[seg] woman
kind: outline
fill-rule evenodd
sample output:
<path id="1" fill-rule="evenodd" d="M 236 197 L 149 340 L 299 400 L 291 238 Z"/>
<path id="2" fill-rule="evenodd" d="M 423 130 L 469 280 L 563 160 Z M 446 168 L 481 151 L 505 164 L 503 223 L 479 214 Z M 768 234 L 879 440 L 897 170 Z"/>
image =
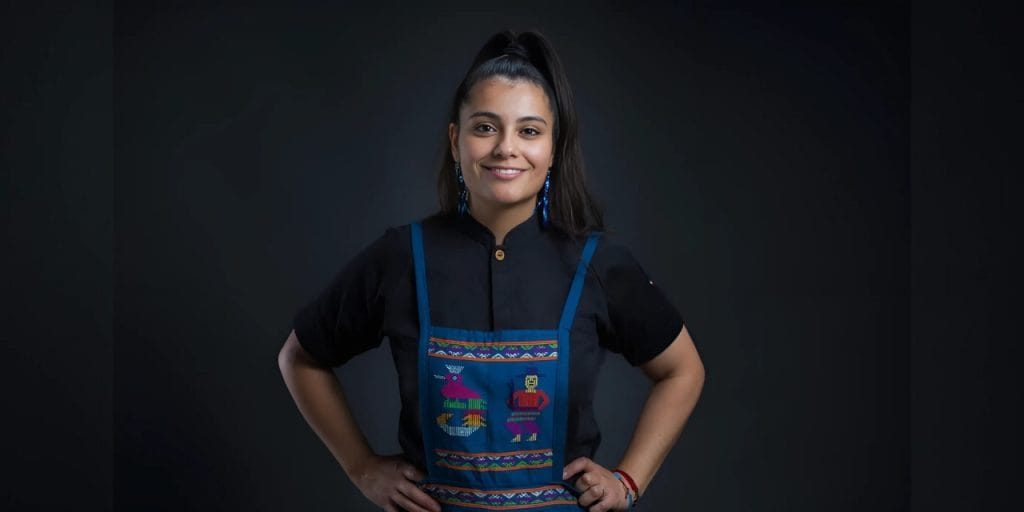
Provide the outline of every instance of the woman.
<path id="1" fill-rule="evenodd" d="M 483 47 L 454 95 L 439 178 L 441 211 L 419 222 L 390 229 L 347 264 L 324 292 L 299 311 L 279 359 L 283 376 L 302 414 L 364 495 L 384 510 L 624 510 L 635 506 L 678 437 L 702 390 L 704 369 L 680 315 L 625 248 L 603 235 L 602 213 L 586 189 L 573 96 L 560 60 L 547 40 L 537 32 L 495 34 Z M 400 455 L 374 455 L 354 420 L 332 368 L 380 344 L 389 336 L 401 392 Z M 607 349 L 621 354 L 654 382 L 626 453 L 614 471 L 591 460 L 601 439 L 591 408 L 597 373 Z"/>

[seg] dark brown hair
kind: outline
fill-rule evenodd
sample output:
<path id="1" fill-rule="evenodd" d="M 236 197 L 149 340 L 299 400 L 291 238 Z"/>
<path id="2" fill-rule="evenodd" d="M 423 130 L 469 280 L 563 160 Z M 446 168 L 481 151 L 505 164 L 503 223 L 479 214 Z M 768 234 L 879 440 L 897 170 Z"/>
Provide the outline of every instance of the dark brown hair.
<path id="1" fill-rule="evenodd" d="M 506 30 L 494 35 L 483 45 L 456 91 L 448 113 L 448 122 L 459 126 L 459 111 L 473 86 L 484 80 L 499 76 L 514 80 L 527 80 L 540 86 L 545 92 L 554 114 L 554 163 L 552 167 L 549 197 L 550 221 L 551 226 L 573 237 L 579 237 L 592 230 L 604 230 L 602 209 L 588 190 L 579 138 L 578 119 L 572 91 L 564 69 L 558 56 L 550 42 L 538 32 L 530 31 L 518 33 Z M 446 123 L 437 183 L 442 214 L 456 215 L 459 190 L 450 149 L 450 141 Z"/>

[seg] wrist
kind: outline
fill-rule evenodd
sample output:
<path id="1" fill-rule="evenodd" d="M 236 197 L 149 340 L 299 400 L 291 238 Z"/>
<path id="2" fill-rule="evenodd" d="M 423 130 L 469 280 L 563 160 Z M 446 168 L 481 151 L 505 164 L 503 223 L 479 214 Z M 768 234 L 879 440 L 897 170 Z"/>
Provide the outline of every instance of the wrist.
<path id="1" fill-rule="evenodd" d="M 631 489 L 629 487 L 622 476 L 618 471 L 614 471 L 613 474 L 615 478 L 619 481 L 622 486 L 624 490 L 626 502 L 627 509 L 632 509 L 634 505 L 634 502 Z"/>
<path id="2" fill-rule="evenodd" d="M 629 508 L 632 508 L 639 503 L 640 495 L 639 490 L 634 479 L 625 471 L 617 468 L 613 471 L 613 475 L 625 486 L 627 492 L 628 504 Z"/>
<path id="3" fill-rule="evenodd" d="M 370 472 L 373 465 L 377 462 L 378 457 L 374 452 L 369 452 L 357 458 L 355 458 L 344 468 L 350 480 L 358 487 Z"/>

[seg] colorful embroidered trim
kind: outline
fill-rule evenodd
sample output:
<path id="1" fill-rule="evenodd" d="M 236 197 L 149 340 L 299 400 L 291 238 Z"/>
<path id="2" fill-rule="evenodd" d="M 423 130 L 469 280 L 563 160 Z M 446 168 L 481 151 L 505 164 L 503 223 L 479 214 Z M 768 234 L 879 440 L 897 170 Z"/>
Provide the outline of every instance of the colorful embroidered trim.
<path id="1" fill-rule="evenodd" d="M 557 340 L 522 341 L 504 342 L 471 342 L 430 337 L 427 349 L 428 356 L 441 358 L 487 362 L 497 362 L 531 360 L 537 361 L 548 360 L 554 360 L 558 358 Z"/>
<path id="2" fill-rule="evenodd" d="M 488 453 L 468 453 L 439 449 L 435 449 L 435 453 L 441 458 L 435 463 L 440 466 L 463 471 L 475 471 L 480 472 L 520 470 L 546 468 L 553 466 L 553 450 L 549 449 Z"/>
<path id="3" fill-rule="evenodd" d="M 567 505 L 576 506 L 578 500 L 562 485 L 553 485 L 530 488 L 522 488 L 493 491 L 477 490 L 459 487 L 435 484 L 425 484 L 422 489 L 440 502 L 469 508 L 478 508 L 492 510 L 515 510 L 557 505 Z"/>

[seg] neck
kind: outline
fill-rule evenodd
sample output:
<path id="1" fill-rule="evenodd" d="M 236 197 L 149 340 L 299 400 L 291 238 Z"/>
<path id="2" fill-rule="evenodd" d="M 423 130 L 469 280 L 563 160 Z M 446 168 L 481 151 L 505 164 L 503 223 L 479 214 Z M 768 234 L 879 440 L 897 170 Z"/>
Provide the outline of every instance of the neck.
<path id="1" fill-rule="evenodd" d="M 497 245 L 503 244 L 505 237 L 511 229 L 529 219 L 533 213 L 536 199 L 511 206 L 499 206 L 488 204 L 472 204 L 470 211 L 471 216 L 491 231 L 494 236 Z"/>

